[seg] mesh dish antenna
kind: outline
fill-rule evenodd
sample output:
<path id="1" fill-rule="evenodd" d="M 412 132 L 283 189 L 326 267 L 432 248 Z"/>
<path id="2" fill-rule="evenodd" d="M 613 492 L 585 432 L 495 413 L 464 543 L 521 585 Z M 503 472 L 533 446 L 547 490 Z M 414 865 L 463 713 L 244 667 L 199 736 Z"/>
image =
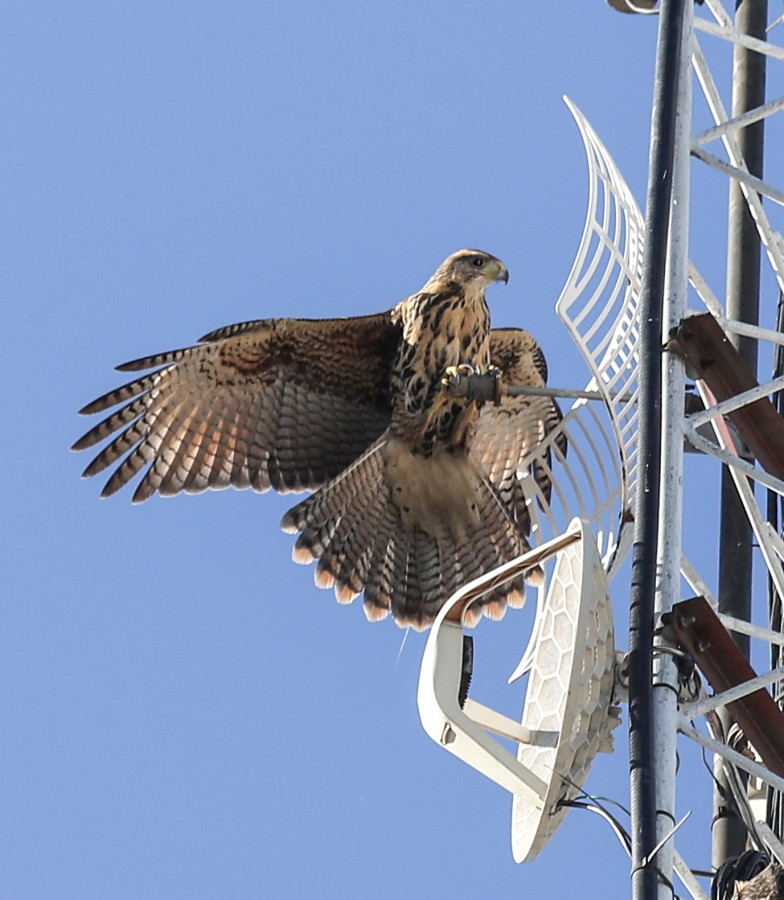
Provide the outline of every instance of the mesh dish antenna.
<path id="1" fill-rule="evenodd" d="M 631 523 L 639 475 L 639 451 L 638 447 L 639 395 L 638 372 L 639 344 L 638 309 L 640 293 L 645 225 L 643 216 L 617 166 L 583 114 L 568 98 L 564 98 L 582 137 L 588 165 L 588 203 L 582 236 L 570 271 L 556 304 L 556 312 L 587 365 L 590 376 L 585 392 L 565 391 L 564 396 L 578 396 L 558 427 L 521 462 L 518 474 L 527 499 L 532 525 L 532 544 L 564 532 L 569 522 L 576 517 L 589 521 L 608 576 L 615 574 L 631 543 Z M 534 458 L 547 472 L 553 484 L 552 498 L 545 498 L 527 469 Z M 569 452 L 565 457 L 557 445 L 561 432 L 568 438 Z"/>
<path id="2" fill-rule="evenodd" d="M 612 704 L 615 659 L 612 616 L 604 567 L 588 522 L 575 519 L 564 534 L 465 586 L 453 595 L 440 612 L 429 635 L 420 671 L 418 705 L 423 728 L 434 741 L 512 793 L 512 850 L 517 863 L 535 859 L 569 810 L 561 803 L 577 795 L 598 750 L 612 750 L 611 732 L 619 720 Z M 555 555 L 556 563 L 530 652 L 532 663 L 521 723 L 466 697 L 471 665 L 470 638 L 464 634 L 463 615 L 470 603 L 494 587 Z M 515 757 L 492 735 L 498 735 L 519 744 Z"/>

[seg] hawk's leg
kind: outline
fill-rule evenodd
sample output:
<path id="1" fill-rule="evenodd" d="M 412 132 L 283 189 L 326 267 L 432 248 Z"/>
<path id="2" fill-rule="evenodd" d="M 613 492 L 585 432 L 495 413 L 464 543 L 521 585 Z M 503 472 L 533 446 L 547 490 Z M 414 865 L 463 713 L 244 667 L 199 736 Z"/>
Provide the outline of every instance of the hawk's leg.
<path id="1" fill-rule="evenodd" d="M 501 370 L 495 366 L 489 366 L 483 374 L 479 368 L 464 364 L 460 366 L 447 367 L 445 376 L 442 380 L 442 390 L 453 397 L 462 397 L 475 401 L 480 404 L 491 401 L 499 406 L 503 394 Z"/>

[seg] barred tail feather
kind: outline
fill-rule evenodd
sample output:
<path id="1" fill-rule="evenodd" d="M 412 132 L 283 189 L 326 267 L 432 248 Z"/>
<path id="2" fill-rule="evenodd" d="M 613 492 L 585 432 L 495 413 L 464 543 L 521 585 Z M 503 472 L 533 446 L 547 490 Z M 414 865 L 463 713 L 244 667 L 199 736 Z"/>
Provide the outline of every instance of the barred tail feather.
<path id="1" fill-rule="evenodd" d="M 418 629 L 429 627 L 446 600 L 465 583 L 529 550 L 528 542 L 489 480 L 466 455 L 444 453 L 443 458 L 415 455 L 397 440 L 384 436 L 369 448 L 354 464 L 286 514 L 281 523 L 284 530 L 299 533 L 293 552 L 294 560 L 303 564 L 318 561 L 314 578 L 318 587 L 333 588 L 339 602 L 348 603 L 364 592 L 363 605 L 367 618 L 374 622 L 391 614 L 398 625 Z M 467 619 L 472 624 L 483 614 L 494 619 L 502 618 L 507 606 L 518 607 L 524 603 L 524 578 L 520 577 L 490 592 L 473 604 Z M 537 567 L 525 576 L 532 583 L 539 583 L 542 570 Z"/>

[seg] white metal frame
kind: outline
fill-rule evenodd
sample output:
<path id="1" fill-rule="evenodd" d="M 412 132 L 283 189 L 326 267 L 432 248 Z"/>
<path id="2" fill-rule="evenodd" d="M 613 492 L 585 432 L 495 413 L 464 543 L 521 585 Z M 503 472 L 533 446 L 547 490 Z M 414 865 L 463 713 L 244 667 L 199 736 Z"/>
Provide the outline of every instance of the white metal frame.
<path id="1" fill-rule="evenodd" d="M 435 742 L 512 793 L 512 850 L 516 862 L 530 861 L 541 851 L 569 810 L 560 802 L 577 796 L 598 751 L 612 748 L 611 733 L 620 720 L 612 714 L 615 661 L 612 614 L 604 568 L 588 522 L 575 519 L 563 534 L 462 588 L 452 596 L 434 621 L 423 656 L 418 691 L 418 707 L 424 730 Z M 555 555 L 556 562 L 531 655 L 532 662 L 521 723 L 467 697 L 461 707 L 459 694 L 462 675 L 465 634 L 463 619 L 469 604 L 494 586 Z M 517 744 L 516 757 L 494 738 L 496 734 Z"/>

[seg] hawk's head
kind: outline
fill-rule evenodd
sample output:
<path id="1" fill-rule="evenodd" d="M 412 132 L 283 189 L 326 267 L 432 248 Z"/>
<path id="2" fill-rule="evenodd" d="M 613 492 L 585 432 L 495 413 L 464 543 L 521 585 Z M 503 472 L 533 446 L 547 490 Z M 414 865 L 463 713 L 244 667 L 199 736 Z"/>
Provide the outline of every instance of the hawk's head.
<path id="1" fill-rule="evenodd" d="M 508 282 L 509 275 L 508 271 L 501 261 L 486 252 L 474 249 L 462 249 L 451 255 L 443 262 L 434 275 L 432 280 L 445 281 L 450 281 L 465 285 L 472 282 L 484 287 L 496 281 Z"/>

